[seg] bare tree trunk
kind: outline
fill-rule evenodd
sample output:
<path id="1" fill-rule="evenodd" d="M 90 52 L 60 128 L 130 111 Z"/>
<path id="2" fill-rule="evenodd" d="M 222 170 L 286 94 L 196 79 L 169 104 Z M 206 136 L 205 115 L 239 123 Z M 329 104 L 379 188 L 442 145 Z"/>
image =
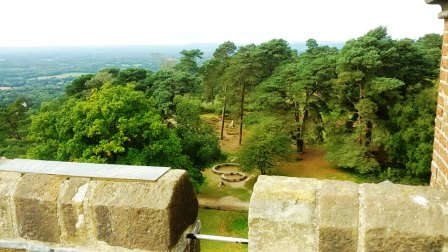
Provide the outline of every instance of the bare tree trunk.
<path id="1" fill-rule="evenodd" d="M 226 95 L 227 85 L 225 85 L 224 90 L 224 98 L 223 103 L 222 114 L 221 121 L 222 119 L 221 126 L 221 130 L 220 139 L 223 140 L 224 138 L 223 132 L 224 132 L 225 119 L 226 103 Z"/>
<path id="2" fill-rule="evenodd" d="M 296 142 L 296 149 L 299 154 L 301 151 L 301 146 L 302 146 L 300 134 L 300 127 L 298 126 L 300 123 L 300 117 L 299 110 L 297 102 L 294 102 L 294 106 L 295 110 L 294 114 L 294 118 L 297 125 L 295 138 Z"/>
<path id="3" fill-rule="evenodd" d="M 304 151 L 304 138 L 306 129 L 306 125 L 309 115 L 308 106 L 309 94 L 307 93 L 306 95 L 304 107 L 304 112 L 302 120 L 301 118 L 300 118 L 298 105 L 299 104 L 295 103 L 295 111 L 296 109 L 295 116 L 295 120 L 298 125 L 297 127 L 296 144 L 297 152 L 299 153 L 303 153 Z"/>
<path id="4" fill-rule="evenodd" d="M 239 143 L 240 147 L 242 144 L 242 140 L 243 134 L 242 129 L 243 131 L 243 124 L 244 106 L 244 102 L 245 88 L 245 84 L 243 84 L 242 89 L 241 97 L 240 112 L 240 124 L 239 139 Z"/>
<path id="5" fill-rule="evenodd" d="M 306 128 L 306 123 L 308 116 L 309 113 L 307 109 L 306 110 L 305 108 L 303 117 L 302 122 L 302 124 L 300 128 L 300 133 L 298 141 L 299 141 L 300 145 L 298 147 L 298 151 L 299 153 L 303 153 L 304 151 L 304 136 Z"/>

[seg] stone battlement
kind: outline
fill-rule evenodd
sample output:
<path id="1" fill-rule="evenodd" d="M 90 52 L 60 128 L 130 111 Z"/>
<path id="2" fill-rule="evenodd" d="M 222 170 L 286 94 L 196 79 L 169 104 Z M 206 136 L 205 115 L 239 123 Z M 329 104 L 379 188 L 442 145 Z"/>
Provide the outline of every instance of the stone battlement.
<path id="1" fill-rule="evenodd" d="M 352 182 L 283 177 L 260 176 L 255 185 L 249 208 L 249 251 L 395 251 L 448 251 L 448 194 L 447 190 L 421 186 L 408 186 L 389 183 L 359 185 Z"/>
<path id="2" fill-rule="evenodd" d="M 193 188 L 186 172 L 182 170 L 169 170 L 153 181 L 96 178 L 0 171 L 0 251 L 198 251 L 198 241 L 190 244 L 185 235 L 191 231 L 197 218 L 198 204 Z M 448 251 L 448 192 L 444 189 L 438 189 L 429 187 L 397 185 L 389 183 L 359 185 L 352 182 L 269 176 L 260 176 L 255 185 L 249 208 L 249 251 Z M 41 161 L 26 160 L 26 166 L 39 164 L 31 170 L 43 169 Z M 6 164 L 11 161 L 0 160 L 0 168 Z M 60 162 L 61 166 L 66 165 L 70 167 L 74 165 Z"/>
<path id="3" fill-rule="evenodd" d="M 148 251 L 190 251 L 184 235 L 190 231 L 197 217 L 198 203 L 191 183 L 186 172 L 182 170 L 170 170 L 155 181 L 148 181 L 93 178 L 11 172 L 0 171 L 0 247 L 10 247 L 23 248 L 23 244 L 29 244 L 26 246 L 48 247 L 57 251 L 77 251 L 125 251 L 129 250 Z M 3 164 L 10 161 L 2 160 Z"/>

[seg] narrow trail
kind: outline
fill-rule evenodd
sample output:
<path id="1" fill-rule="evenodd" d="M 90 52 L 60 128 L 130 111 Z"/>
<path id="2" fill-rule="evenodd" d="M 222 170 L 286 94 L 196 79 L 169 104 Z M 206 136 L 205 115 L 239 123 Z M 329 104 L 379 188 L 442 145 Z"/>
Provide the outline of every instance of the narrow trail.
<path id="1" fill-rule="evenodd" d="M 205 195 L 198 194 L 197 196 L 198 198 L 199 206 L 203 208 L 207 208 L 219 210 L 236 211 L 238 211 L 247 212 L 249 208 L 249 202 L 244 202 L 233 196 L 228 196 L 220 198 L 212 197 Z"/>
<path id="2" fill-rule="evenodd" d="M 356 181 L 356 177 L 339 169 L 334 168 L 324 159 L 325 153 L 322 147 L 318 146 L 307 146 L 304 153 L 301 154 L 293 153 L 284 161 L 278 164 L 276 170 L 277 175 L 295 177 L 304 177 L 322 179 L 326 179 L 349 180 Z M 213 209 L 233 211 L 248 211 L 249 202 L 243 201 L 234 196 L 224 195 L 218 197 L 216 193 L 212 195 L 199 193 L 197 196 L 200 207 Z M 237 154 L 241 147 L 238 143 L 239 138 L 237 125 L 232 126 L 232 120 L 225 120 L 224 139 L 219 141 L 221 149 L 231 157 Z M 221 117 L 214 114 L 205 114 L 201 116 L 203 120 L 213 127 L 217 135 L 220 136 Z M 209 183 L 209 187 L 217 188 L 221 180 L 219 176 L 213 173 L 210 169 L 206 169 L 203 173 Z M 219 190 L 228 190 L 232 188 L 245 188 L 245 181 L 242 182 L 226 183 L 225 188 Z M 246 127 L 243 131 L 244 138 L 250 135 L 250 131 Z"/>

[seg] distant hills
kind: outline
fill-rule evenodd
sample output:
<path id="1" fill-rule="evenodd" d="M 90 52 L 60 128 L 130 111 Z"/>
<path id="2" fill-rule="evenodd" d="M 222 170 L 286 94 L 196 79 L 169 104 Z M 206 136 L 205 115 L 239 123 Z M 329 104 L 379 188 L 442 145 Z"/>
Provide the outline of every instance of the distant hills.
<path id="1" fill-rule="evenodd" d="M 12 101 L 18 95 L 45 90 L 50 95 L 57 95 L 63 91 L 64 87 L 79 75 L 87 73 L 95 73 L 104 68 L 143 68 L 156 71 L 162 68 L 168 68 L 176 63 L 182 50 L 200 49 L 204 53 L 202 61 L 209 59 L 219 44 L 191 44 L 187 45 L 120 46 L 68 47 L 0 47 L 0 98 L 1 102 Z M 291 47 L 300 53 L 306 49 L 306 42 L 290 43 Z M 344 42 L 321 42 L 320 44 L 342 48 Z"/>
<path id="2" fill-rule="evenodd" d="M 180 51 L 194 49 L 199 49 L 204 52 L 204 56 L 203 60 L 210 58 L 219 44 L 189 44 L 187 45 L 163 45 L 141 46 L 114 46 L 72 47 L 0 47 L 0 85 L 2 78 L 38 77 L 51 76 L 75 72 L 89 72 L 93 73 L 103 68 L 112 67 L 126 68 L 129 67 L 144 67 L 156 71 L 160 68 L 164 61 L 176 59 L 180 57 Z M 300 53 L 306 49 L 305 42 L 290 43 L 291 48 L 295 49 Z M 320 44 L 342 48 L 345 42 L 320 42 Z"/>

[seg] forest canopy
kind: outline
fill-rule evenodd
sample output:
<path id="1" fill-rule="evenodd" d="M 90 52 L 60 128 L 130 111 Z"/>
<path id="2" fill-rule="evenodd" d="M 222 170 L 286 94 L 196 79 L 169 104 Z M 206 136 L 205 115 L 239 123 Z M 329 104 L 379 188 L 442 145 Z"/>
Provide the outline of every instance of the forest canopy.
<path id="1" fill-rule="evenodd" d="M 221 158 L 218 136 L 200 117 L 201 113 L 210 112 L 233 119 L 239 126 L 240 143 L 243 147 L 240 158 L 247 163 L 245 170 L 258 170 L 267 174 L 280 158 L 294 146 L 296 152 L 306 152 L 309 145 L 321 145 L 325 147 L 327 160 L 339 168 L 375 179 L 387 179 L 397 182 L 416 184 L 429 182 L 439 58 L 442 40 L 440 35 L 428 34 L 417 40 L 390 38 L 385 27 L 378 27 L 358 38 L 347 41 L 341 49 L 320 44 L 314 38 L 307 41 L 305 51 L 298 53 L 285 40 L 276 39 L 257 45 L 253 44 L 238 46 L 228 40 L 220 45 L 209 59 L 202 59 L 204 53 L 197 49 L 183 50 L 179 61 L 171 67 L 165 67 L 156 71 L 140 68 L 106 68 L 94 74 L 80 75 L 65 88 L 65 94 L 40 105 L 22 97 L 0 108 L 0 154 L 12 158 L 20 156 L 39 159 L 144 165 L 163 165 L 187 170 L 197 186 L 203 182 L 201 171 L 210 164 Z M 251 136 L 246 140 L 242 133 L 245 126 L 250 124 L 255 125 Z M 270 124 L 262 118 L 269 118 Z"/>

